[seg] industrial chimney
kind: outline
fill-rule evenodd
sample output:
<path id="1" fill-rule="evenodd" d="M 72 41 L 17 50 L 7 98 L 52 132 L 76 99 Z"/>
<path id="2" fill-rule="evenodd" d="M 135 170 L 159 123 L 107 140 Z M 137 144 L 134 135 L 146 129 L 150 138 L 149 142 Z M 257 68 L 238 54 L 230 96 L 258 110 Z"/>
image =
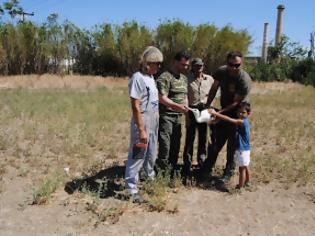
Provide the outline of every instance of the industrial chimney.
<path id="1" fill-rule="evenodd" d="M 278 47 L 279 46 L 281 42 L 282 30 L 283 18 L 283 14 L 285 7 L 284 5 L 278 5 L 277 10 L 278 8 L 277 21 L 276 31 L 275 42 L 275 47 Z"/>
<path id="2" fill-rule="evenodd" d="M 264 31 L 263 38 L 262 53 L 262 62 L 266 63 L 267 62 L 268 54 L 268 25 L 269 25 L 268 23 L 264 23 Z"/>

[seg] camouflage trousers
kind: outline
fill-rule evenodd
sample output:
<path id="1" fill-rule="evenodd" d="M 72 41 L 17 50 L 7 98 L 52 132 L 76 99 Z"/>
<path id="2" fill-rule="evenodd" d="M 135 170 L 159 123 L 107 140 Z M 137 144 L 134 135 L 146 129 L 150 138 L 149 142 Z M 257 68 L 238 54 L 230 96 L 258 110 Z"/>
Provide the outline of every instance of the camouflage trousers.
<path id="1" fill-rule="evenodd" d="M 156 162 L 158 168 L 162 170 L 166 170 L 169 166 L 172 170 L 176 170 L 179 154 L 180 149 L 181 131 L 181 114 L 176 114 L 172 115 L 160 115 L 159 122 L 159 133 L 158 137 L 159 145 L 158 158 Z"/>

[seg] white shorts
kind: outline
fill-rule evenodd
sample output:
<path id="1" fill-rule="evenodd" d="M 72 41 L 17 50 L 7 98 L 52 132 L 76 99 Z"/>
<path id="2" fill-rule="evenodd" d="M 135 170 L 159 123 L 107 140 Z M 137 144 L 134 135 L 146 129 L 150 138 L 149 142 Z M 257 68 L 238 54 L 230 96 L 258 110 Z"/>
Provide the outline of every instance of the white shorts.
<path id="1" fill-rule="evenodd" d="M 237 150 L 235 154 L 237 159 L 238 164 L 240 167 L 249 166 L 250 160 L 250 150 L 245 151 Z"/>

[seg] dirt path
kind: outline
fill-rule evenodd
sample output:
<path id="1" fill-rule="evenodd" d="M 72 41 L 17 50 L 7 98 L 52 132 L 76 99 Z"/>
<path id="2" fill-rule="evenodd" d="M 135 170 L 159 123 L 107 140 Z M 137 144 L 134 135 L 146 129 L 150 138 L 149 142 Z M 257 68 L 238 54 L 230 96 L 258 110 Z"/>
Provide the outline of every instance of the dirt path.
<path id="1" fill-rule="evenodd" d="M 256 187 L 252 192 L 248 191 L 241 194 L 229 194 L 211 190 L 191 189 L 180 189 L 178 193 L 172 195 L 170 201 L 178 206 L 178 212 L 173 214 L 165 212 L 147 212 L 143 208 L 135 206 L 129 206 L 116 224 L 102 222 L 95 226 L 96 216 L 87 211 L 87 202 L 77 194 L 69 195 L 60 188 L 48 204 L 41 206 L 29 205 L 31 196 L 31 185 L 22 178 L 12 178 L 9 173 L 4 180 L 5 184 L 5 190 L 0 196 L 0 235 L 8 236 L 61 235 L 165 235 L 262 235 L 314 235 L 315 229 L 315 204 L 310 200 L 302 189 L 293 187 L 288 190 L 281 188 L 279 184 L 273 183 Z M 104 199 L 103 201 L 119 201 L 112 199 Z"/>

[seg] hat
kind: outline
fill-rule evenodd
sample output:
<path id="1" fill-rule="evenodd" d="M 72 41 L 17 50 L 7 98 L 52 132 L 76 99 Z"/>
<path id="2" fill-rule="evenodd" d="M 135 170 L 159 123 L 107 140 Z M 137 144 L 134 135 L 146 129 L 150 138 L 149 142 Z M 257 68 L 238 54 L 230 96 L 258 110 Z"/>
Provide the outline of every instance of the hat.
<path id="1" fill-rule="evenodd" d="M 197 65 L 203 66 L 204 64 L 201 58 L 194 58 L 192 61 L 192 66 Z"/>
<path id="2" fill-rule="evenodd" d="M 159 49 L 153 46 L 148 46 L 144 51 L 141 57 L 141 61 L 142 63 L 149 62 L 162 62 L 163 60 L 163 55 Z"/>

